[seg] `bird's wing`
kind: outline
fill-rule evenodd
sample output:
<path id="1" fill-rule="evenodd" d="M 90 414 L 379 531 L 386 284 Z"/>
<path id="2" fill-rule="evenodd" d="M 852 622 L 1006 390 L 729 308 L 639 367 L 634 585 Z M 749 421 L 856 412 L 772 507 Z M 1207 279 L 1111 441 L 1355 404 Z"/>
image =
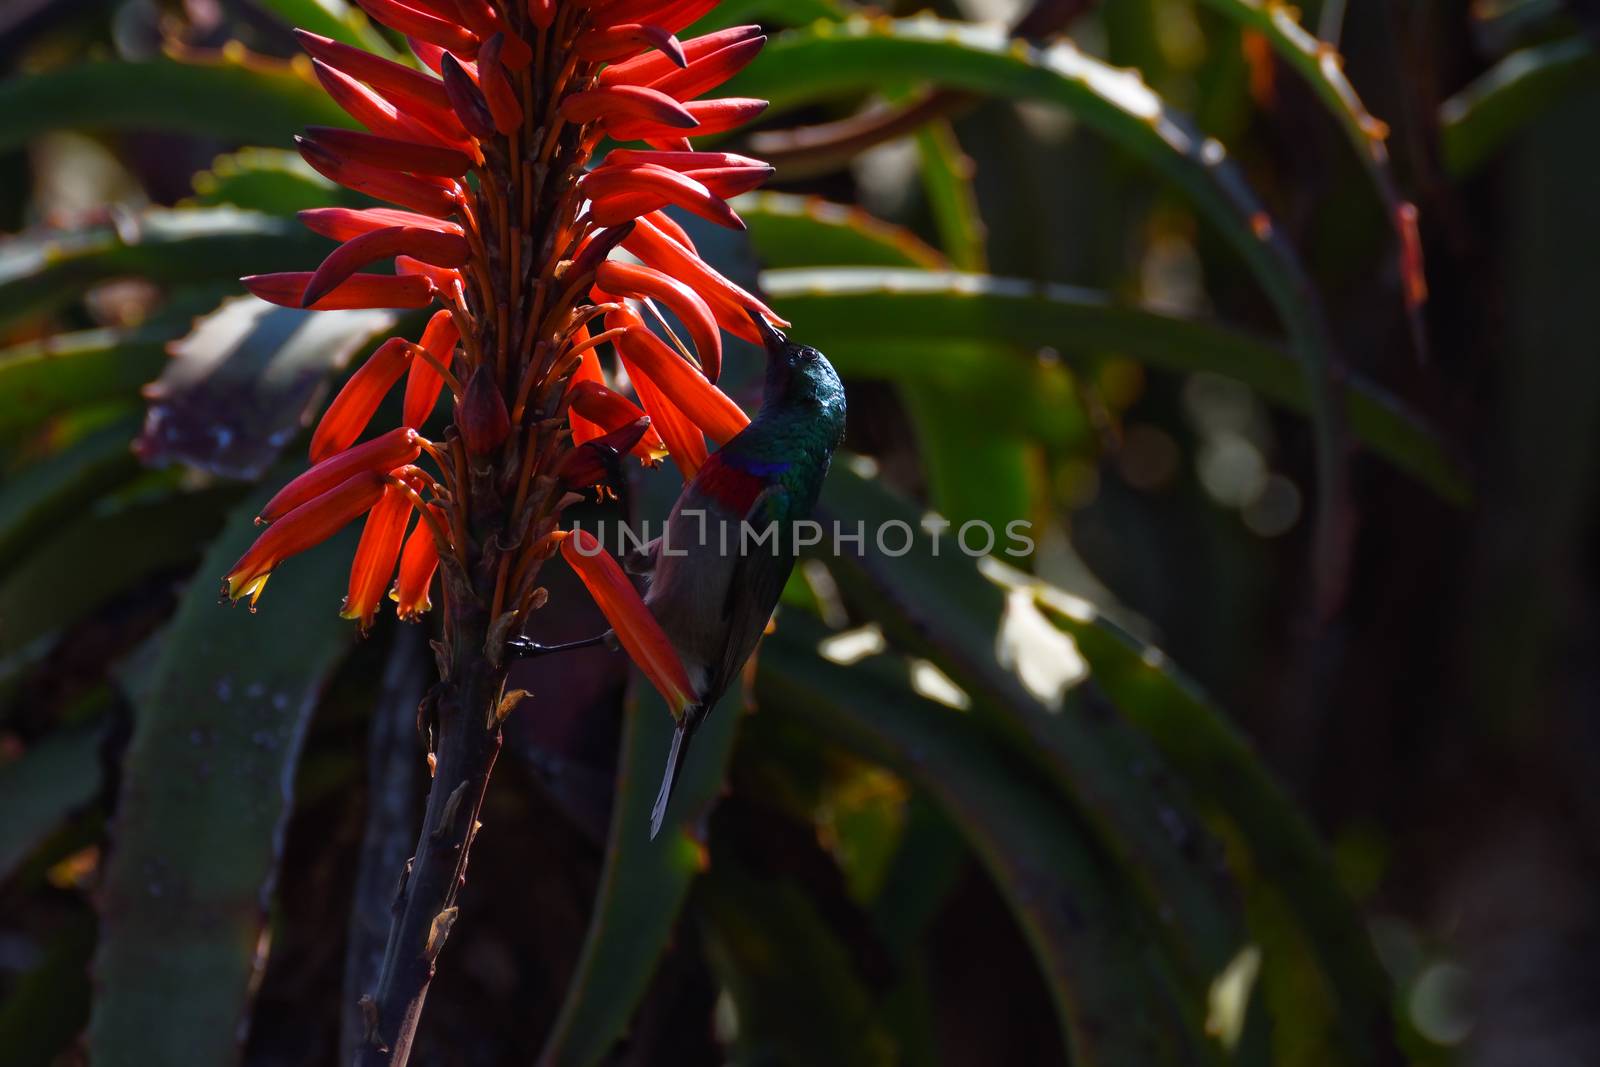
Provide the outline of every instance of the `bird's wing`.
<path id="1" fill-rule="evenodd" d="M 779 552 L 775 555 L 767 545 L 750 544 L 748 552 L 740 551 L 736 557 L 724 599 L 723 610 L 730 638 L 709 690 L 720 695 L 743 667 L 765 630 L 793 566 L 794 556 L 789 544 L 791 532 L 784 529 Z M 744 520 L 757 530 L 763 530 L 771 523 L 785 523 L 789 513 L 789 494 L 781 484 L 772 484 L 757 494 L 744 514 Z"/>

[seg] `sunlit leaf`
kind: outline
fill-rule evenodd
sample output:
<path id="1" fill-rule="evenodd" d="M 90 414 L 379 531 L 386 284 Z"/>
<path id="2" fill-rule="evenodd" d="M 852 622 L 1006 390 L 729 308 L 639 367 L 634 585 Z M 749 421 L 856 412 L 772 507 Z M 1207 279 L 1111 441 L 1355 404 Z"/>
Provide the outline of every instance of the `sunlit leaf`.
<path id="1" fill-rule="evenodd" d="M 196 204 L 207 206 L 230 206 L 273 215 L 290 215 L 298 211 L 341 203 L 359 207 L 363 199 L 333 184 L 313 170 L 295 153 L 280 149 L 247 148 L 217 158 L 209 169 L 196 174 L 193 180 Z"/>
<path id="2" fill-rule="evenodd" d="M 924 514 L 844 464 L 835 464 L 818 509 L 826 529 L 837 523 L 847 531 L 864 522 L 868 535 L 864 546 L 842 545 L 839 554 L 820 557 L 848 596 L 898 647 L 932 661 L 970 700 L 976 717 L 1052 782 L 1114 858 L 1158 921 L 1190 983 L 1202 990 L 1243 945 L 1242 921 L 1225 873 L 1209 858 L 1197 826 L 1188 819 L 1182 784 L 1152 771 L 1159 761 L 1147 743 L 1114 714 L 1105 714 L 1103 698 L 1083 685 L 1088 673 L 1067 642 L 1030 607 L 983 579 L 967 552 L 982 551 L 983 541 L 961 540 L 973 531 L 923 528 Z M 994 551 L 1022 550 L 997 530 Z"/>
<path id="3" fill-rule="evenodd" d="M 1148 734 L 1172 769 L 1190 783 L 1197 807 L 1230 845 L 1230 861 L 1246 891 L 1247 913 L 1264 947 L 1265 980 L 1306 988 L 1305 970 L 1316 972 L 1333 992 L 1327 1019 L 1316 1018 L 1311 997 L 1283 997 L 1282 1047 L 1311 1051 L 1305 1060 L 1284 1054 L 1278 1062 L 1324 1062 L 1331 1053 L 1350 1065 L 1378 1062 L 1382 1036 L 1389 1028 L 1383 976 L 1358 910 L 1339 890 L 1339 880 L 1318 837 L 1240 733 L 1159 650 L 1139 642 L 1087 604 L 1013 572 L 991 569 L 990 575 L 1013 589 L 1029 590 L 1052 623 L 1071 635 L 1095 678 L 1133 723 Z"/>
<path id="4" fill-rule="evenodd" d="M 1068 353 L 1101 352 L 1120 354 L 1163 369 L 1221 374 L 1249 385 L 1269 400 L 1300 412 L 1310 407 L 1303 376 L 1282 349 L 1248 335 L 1205 322 L 1113 303 L 1102 293 L 1063 286 L 962 274 L 906 271 L 821 269 L 764 272 L 763 285 L 810 342 L 827 351 L 844 373 L 890 378 L 931 375 L 947 347 L 959 341 L 1014 345 L 1028 353 L 1047 347 Z M 1449 500 L 1462 503 L 1471 495 L 1468 479 L 1433 431 L 1392 396 L 1359 376 L 1350 376 L 1345 393 L 1346 416 L 1354 437 Z"/>
<path id="5" fill-rule="evenodd" d="M 1600 52 L 1588 37 L 1579 35 L 1527 47 L 1511 54 L 1443 103 L 1439 112 L 1444 160 L 1452 174 L 1470 175 L 1534 117 L 1575 90 L 1600 84 Z"/>
<path id="6" fill-rule="evenodd" d="M 397 322 L 396 314 L 383 310 L 315 312 L 273 306 L 250 295 L 234 298 L 197 323 L 193 332 L 172 346 L 173 356 L 159 380 L 149 389 L 150 407 L 138 448 L 150 463 L 182 462 L 232 477 L 257 478 L 275 459 L 285 444 L 298 433 L 327 374 Z"/>
<path id="7" fill-rule="evenodd" d="M 1336 361 L 1320 299 L 1302 263 L 1221 143 L 1199 132 L 1189 118 L 1171 108 L 1133 72 L 1111 67 L 1064 41 L 1043 48 L 1011 39 L 1000 25 L 978 26 L 927 17 L 897 20 L 860 18 L 779 35 L 759 60 L 730 85 L 727 91 L 769 99 L 778 113 L 834 96 L 870 91 L 883 84 L 917 80 L 1015 99 L 1034 99 L 1063 107 L 1174 181 L 1201 214 L 1225 236 L 1273 302 L 1301 365 L 1318 444 L 1319 554 L 1324 582 L 1336 582 L 1343 554 L 1337 516 L 1345 493 L 1340 409 L 1336 406 L 1333 376 Z"/>
<path id="8" fill-rule="evenodd" d="M 815 643 L 823 632 L 799 618 L 785 618 L 762 652 L 757 686 L 763 712 L 792 716 L 821 733 L 895 769 L 931 796 L 965 837 L 1016 914 L 1047 983 L 1074 1064 L 1155 1064 L 1184 1062 L 1200 1055 L 1197 1038 L 1177 1004 L 1178 993 L 1166 982 L 1162 964 L 1119 894 L 1095 847 L 1047 784 L 1017 766 L 970 718 L 908 692 L 905 678 L 869 662 L 840 667 L 818 659 Z"/>
<path id="9" fill-rule="evenodd" d="M 309 233 L 295 221 L 228 208 L 154 210 L 122 218 L 117 225 L 65 232 L 33 232 L 0 242 L 0 326 L 47 313 L 69 301 L 81 298 L 86 287 L 115 278 L 137 277 L 159 284 L 207 282 L 250 274 L 294 269 L 314 262 L 329 249 L 327 242 Z"/>

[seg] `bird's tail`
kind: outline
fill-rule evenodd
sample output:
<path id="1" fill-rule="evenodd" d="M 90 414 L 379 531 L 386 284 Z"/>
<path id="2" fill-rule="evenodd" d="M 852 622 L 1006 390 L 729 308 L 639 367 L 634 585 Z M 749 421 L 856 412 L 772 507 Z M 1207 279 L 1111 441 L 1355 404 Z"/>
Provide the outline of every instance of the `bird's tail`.
<path id="1" fill-rule="evenodd" d="M 663 780 L 652 812 L 650 837 L 653 841 L 659 833 L 664 821 L 666 811 L 676 787 L 689 750 L 693 734 L 704 715 L 704 708 L 691 706 L 679 722 L 673 736 Z"/>

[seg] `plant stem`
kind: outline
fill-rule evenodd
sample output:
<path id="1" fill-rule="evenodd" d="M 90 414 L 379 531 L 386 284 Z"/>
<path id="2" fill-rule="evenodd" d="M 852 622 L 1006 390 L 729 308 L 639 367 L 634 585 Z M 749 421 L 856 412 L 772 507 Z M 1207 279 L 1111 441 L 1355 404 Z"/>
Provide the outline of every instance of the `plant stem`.
<path id="1" fill-rule="evenodd" d="M 450 681 L 435 691 L 434 704 L 437 715 L 436 767 L 417 847 L 393 905 L 393 917 L 382 971 L 375 996 L 361 1002 L 368 1025 L 367 1040 L 355 1058 L 356 1067 L 403 1067 L 407 1063 L 437 959 L 457 915 L 457 901 L 490 775 L 501 745 L 501 730 L 488 713 L 499 695 L 504 673 L 492 667 L 483 653 L 487 631 L 481 613 L 453 620 Z"/>

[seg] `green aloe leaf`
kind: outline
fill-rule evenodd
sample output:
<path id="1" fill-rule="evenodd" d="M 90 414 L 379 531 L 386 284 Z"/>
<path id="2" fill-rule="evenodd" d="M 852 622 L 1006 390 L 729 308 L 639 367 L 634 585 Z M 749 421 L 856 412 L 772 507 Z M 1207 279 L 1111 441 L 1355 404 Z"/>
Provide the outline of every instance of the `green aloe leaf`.
<path id="1" fill-rule="evenodd" d="M 914 267 L 932 270 L 949 268 L 949 260 L 910 231 L 877 219 L 859 207 L 830 202 L 820 198 L 764 192 L 742 195 L 732 203 L 748 227 L 752 242 L 766 267 L 838 266 Z"/>
<path id="2" fill-rule="evenodd" d="M 79 511 L 109 489 L 131 480 L 140 470 L 130 446 L 139 424 L 136 416 L 128 415 L 98 428 L 45 459 L 9 474 L 0 488 L 0 579 L 11 572 L 25 559 L 33 542 L 45 540 L 51 531 L 67 524 Z"/>
<path id="3" fill-rule="evenodd" d="M 39 134 L 65 128 L 99 131 L 144 130 L 211 136 L 232 142 L 285 146 L 294 132 L 308 125 L 352 126 L 352 120 L 305 74 L 281 62 L 236 56 L 226 51 L 213 60 L 198 62 L 164 59 L 144 62 L 92 61 L 38 74 L 13 77 L 0 84 L 0 113 L 8 116 L 0 128 L 0 151 L 17 149 Z"/>
<path id="4" fill-rule="evenodd" d="M 25 430 L 59 415 L 118 401 L 136 404 L 139 388 L 159 375 L 166 360 L 165 344 L 175 332 L 168 323 L 155 323 L 133 330 L 102 329 L 60 334 L 0 350 L 0 441 L 14 440 Z"/>
<path id="5" fill-rule="evenodd" d="M 781 26 L 799 26 L 818 21 L 838 21 L 844 17 L 844 10 L 836 0 L 722 0 L 717 9 L 698 22 L 691 32 L 697 34 L 730 26 L 751 23 L 768 27 Z"/>
<path id="6" fill-rule="evenodd" d="M 985 580 L 966 552 L 984 549 L 959 530 L 924 527 L 924 513 L 842 462 L 829 477 L 818 511 L 825 530 L 837 525 L 846 534 L 864 523 L 864 543 L 821 558 L 845 593 L 902 649 L 931 660 L 971 701 L 975 718 L 1052 782 L 1119 865 L 1162 931 L 1191 993 L 1198 998 L 1244 946 L 1244 930 L 1233 888 L 1207 853 L 1197 822 L 1189 819 L 1181 784 L 1153 770 L 1161 762 L 1146 740 L 1114 714 L 1107 715 L 1066 640 L 1053 632 L 1032 607 Z M 1023 551 L 1002 529 L 993 548 Z"/>
<path id="7" fill-rule="evenodd" d="M 1278 56 L 1312 88 L 1344 133 L 1370 177 L 1372 185 L 1402 241 L 1406 240 L 1402 213 L 1406 205 L 1395 180 L 1386 143 L 1388 126 L 1369 112 L 1343 71 L 1343 59 L 1332 45 L 1322 41 L 1300 24 L 1297 9 L 1279 0 L 1203 0 L 1210 7 L 1242 27 L 1260 34 Z"/>
<path id="8" fill-rule="evenodd" d="M 1536 116 L 1575 89 L 1600 84 L 1600 52 L 1590 39 L 1581 35 L 1531 46 L 1512 53 L 1444 103 L 1440 111 L 1442 145 L 1445 164 L 1454 175 L 1467 176 L 1479 168 L 1514 134 Z"/>
<path id="9" fill-rule="evenodd" d="M 1064 1040 L 1076 1064 L 1125 1066 L 1203 1061 L 1205 1057 L 1149 942 L 1121 897 L 1099 851 L 1047 783 L 1021 767 L 972 718 L 910 693 L 903 670 L 878 661 L 839 667 L 818 656 L 819 627 L 788 615 L 762 649 L 757 689 L 763 712 L 793 717 L 804 726 L 896 770 L 928 794 L 960 830 L 1016 914 L 1054 1000 Z"/>
<path id="10" fill-rule="evenodd" d="M 928 17 L 894 20 L 857 17 L 838 25 L 826 24 L 778 36 L 759 60 L 728 86 L 728 93 L 768 98 L 778 114 L 832 96 L 861 93 L 886 85 L 918 80 L 1014 99 L 1031 99 L 1060 105 L 1152 166 L 1181 188 L 1194 207 L 1225 236 L 1273 302 L 1302 368 L 1318 443 L 1319 553 L 1325 583 L 1336 579 L 1342 553 L 1337 518 L 1345 493 L 1340 406 L 1336 405 L 1333 377 L 1336 361 L 1320 299 L 1302 263 L 1221 143 L 1198 132 L 1191 120 L 1171 108 L 1133 72 L 1116 69 L 1062 41 L 1043 48 L 1010 39 L 1000 26 L 976 26 Z"/>
<path id="11" fill-rule="evenodd" d="M 230 489 L 209 489 L 196 492 L 154 495 L 103 501 L 76 522 L 53 531 L 0 586 L 0 658 L 19 652 L 37 639 L 84 619 L 112 598 L 129 591 L 160 574 L 191 564 L 199 555 L 207 539 L 215 533 L 237 493 Z"/>
<path id="12" fill-rule="evenodd" d="M 1065 286 L 963 274 L 908 271 L 820 269 L 765 272 L 761 283 L 809 342 L 828 352 L 843 373 L 891 379 L 937 374 L 941 359 L 953 363 L 943 374 L 979 371 L 957 342 L 1012 346 L 1030 354 L 1045 346 L 1068 352 L 1114 352 L 1169 371 L 1216 373 L 1248 384 L 1267 399 L 1300 412 L 1314 404 L 1292 359 L 1277 346 L 1217 325 L 1113 303 L 1104 294 Z M 1469 480 L 1429 427 L 1391 395 L 1360 377 L 1350 376 L 1345 392 L 1346 418 L 1355 438 L 1453 503 L 1465 502 L 1471 495 Z"/>
<path id="13" fill-rule="evenodd" d="M 228 208 L 154 210 L 123 219 L 118 225 L 61 233 L 30 233 L 0 243 L 0 327 L 48 312 L 82 296 L 86 287 L 118 277 L 137 276 L 158 284 L 201 283 L 235 279 L 242 275 L 311 268 L 330 250 L 327 242 L 307 232 L 296 221 Z"/>
<path id="14" fill-rule="evenodd" d="M 361 11 L 343 0 L 256 0 L 260 5 L 278 15 L 288 26 L 301 28 L 391 58 L 398 56 L 384 36 L 375 28 Z"/>
<path id="15" fill-rule="evenodd" d="M 649 840 L 650 815 L 673 730 L 672 718 L 657 694 L 647 686 L 635 684 L 625 717 L 611 826 L 601 881 L 583 950 L 560 1013 L 539 1060 L 542 1067 L 586 1067 L 601 1060 L 624 1031 L 668 943 L 688 890 L 704 861 L 703 847 L 685 831 L 719 794 L 744 698 L 735 691 L 721 702 L 699 733 L 673 801 L 673 813 L 656 841 Z"/>
<path id="16" fill-rule="evenodd" d="M 202 206 L 227 206 L 274 215 L 291 215 L 301 210 L 338 204 L 361 206 L 362 198 L 328 181 L 307 165 L 297 153 L 280 149 L 251 147 L 217 157 L 210 168 L 195 175 L 193 203 Z"/>
<path id="17" fill-rule="evenodd" d="M 318 696 L 355 632 L 336 612 L 353 544 L 354 529 L 282 566 L 256 614 L 217 605 L 216 582 L 259 533 L 254 521 L 264 496 L 236 508 L 205 558 L 133 691 L 135 730 L 125 759 L 115 839 L 101 892 L 101 937 L 94 964 L 97 994 L 88 1038 L 91 1059 L 105 1067 L 185 1067 L 201 1063 L 216 1067 L 239 1062 L 250 994 L 260 965 L 259 942 L 279 858 L 301 738 Z"/>
<path id="18" fill-rule="evenodd" d="M 0 807 L 7 815 L 0 827 L 0 883 L 11 876 L 19 863 L 67 817 L 90 802 L 102 787 L 101 747 L 105 731 L 98 726 L 62 730 L 29 747 L 23 754 L 0 766 Z"/>
<path id="19" fill-rule="evenodd" d="M 818 912 L 815 903 L 795 881 L 759 876 L 739 866 L 737 858 L 718 856 L 697 891 L 697 904 L 703 905 L 707 961 L 737 1009 L 739 1027 L 731 1052 L 734 1062 L 812 1063 L 851 1067 L 887 1067 L 897 1062 L 894 1043 L 878 1017 L 873 995 L 856 971 L 851 954 Z"/>
<path id="20" fill-rule="evenodd" d="M 1246 891 L 1247 913 L 1263 947 L 1263 976 L 1277 1016 L 1280 1064 L 1341 1062 L 1354 1065 L 1381 1062 L 1380 1046 L 1390 1032 L 1386 980 L 1358 911 L 1339 889 L 1339 880 L 1318 837 L 1242 735 L 1160 651 L 1138 641 L 1086 603 L 1016 572 L 991 567 L 989 573 L 1009 589 L 1030 593 L 1047 619 L 1071 636 L 1097 682 L 1109 693 L 1123 713 L 1155 743 L 1168 765 L 1191 785 L 1195 802 L 1215 831 L 1229 843 L 1230 861 Z"/>

